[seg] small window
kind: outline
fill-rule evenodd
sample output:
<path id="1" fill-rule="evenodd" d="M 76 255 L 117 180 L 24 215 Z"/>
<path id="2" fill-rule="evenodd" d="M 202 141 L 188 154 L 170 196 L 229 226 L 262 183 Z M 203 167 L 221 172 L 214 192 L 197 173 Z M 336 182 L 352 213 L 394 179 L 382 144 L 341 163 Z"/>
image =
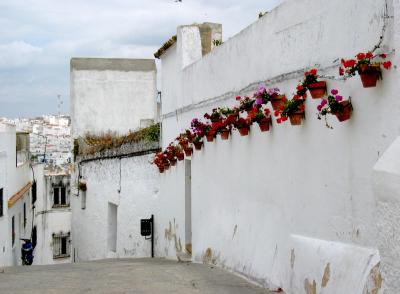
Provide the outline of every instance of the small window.
<path id="1" fill-rule="evenodd" d="M 64 258 L 70 257 L 70 233 L 66 233 L 68 234 L 53 234 L 53 259 Z"/>
<path id="2" fill-rule="evenodd" d="M 53 208 L 60 207 L 68 207 L 69 205 L 69 198 L 67 192 L 66 187 L 53 187 Z"/>
<path id="3" fill-rule="evenodd" d="M 3 209 L 3 188 L 1 188 L 0 191 L 0 216 L 1 218 L 4 214 Z"/>

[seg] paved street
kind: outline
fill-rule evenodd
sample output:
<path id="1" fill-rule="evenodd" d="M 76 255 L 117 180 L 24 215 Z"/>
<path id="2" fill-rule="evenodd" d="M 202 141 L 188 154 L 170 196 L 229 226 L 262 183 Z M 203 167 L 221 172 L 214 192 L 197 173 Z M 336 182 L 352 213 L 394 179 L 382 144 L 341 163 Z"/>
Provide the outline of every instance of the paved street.
<path id="1" fill-rule="evenodd" d="M 221 269 L 214 267 L 198 264 L 179 263 L 162 259 L 124 259 L 120 260 L 106 260 L 91 262 L 60 265 L 4 268 L 4 273 L 0 270 L 0 294 L 15 293 L 124 293 L 151 294 L 166 293 L 187 294 L 194 293 L 249 294 L 265 294 L 270 292 L 249 283 L 245 280 Z"/>

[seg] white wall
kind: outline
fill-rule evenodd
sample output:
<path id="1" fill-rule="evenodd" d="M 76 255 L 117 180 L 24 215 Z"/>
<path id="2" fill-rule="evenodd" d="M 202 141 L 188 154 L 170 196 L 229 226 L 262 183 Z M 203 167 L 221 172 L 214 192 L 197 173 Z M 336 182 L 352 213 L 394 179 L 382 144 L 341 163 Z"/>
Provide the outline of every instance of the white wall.
<path id="1" fill-rule="evenodd" d="M 204 150 L 195 153 L 192 160 L 192 225 L 193 257 L 196 262 L 210 262 L 242 274 L 272 289 L 282 288 L 288 293 L 303 293 L 315 279 L 317 293 L 363 293 L 379 287 L 379 272 L 393 266 L 398 270 L 399 264 L 389 265 L 386 258 L 379 267 L 380 255 L 376 220 L 380 218 L 372 185 L 373 166 L 399 134 L 398 70 L 386 71 L 377 88 L 363 89 L 358 76 L 346 82 L 328 80 L 328 88 L 338 88 L 343 95 L 352 97 L 354 112 L 350 121 L 339 124 L 333 116 L 330 120 L 335 129 L 329 130 L 316 116 L 318 101 L 309 98 L 306 102 L 306 120 L 302 126 L 293 127 L 288 123 L 274 126 L 270 132 L 262 134 L 254 124 L 248 137 L 241 137 L 235 131 L 230 140 L 205 144 Z M 215 106 L 233 105 L 236 94 L 252 94 L 259 81 L 271 80 L 270 86 L 277 86 L 290 97 L 305 68 L 319 64 L 322 74 L 337 74 L 337 67 L 331 68 L 334 59 L 351 57 L 361 51 L 371 50 L 378 41 L 382 30 L 385 0 L 352 1 L 298 0 L 286 2 L 195 63 L 185 68 L 175 76 L 177 69 L 171 61 L 179 57 L 173 46 L 162 57 L 163 95 L 163 128 L 163 144 L 164 148 L 181 131 L 189 125 L 192 118 L 200 117 Z M 177 167 L 172 167 L 161 176 L 160 209 L 156 216 L 167 231 L 171 221 L 176 239 L 185 240 L 184 205 L 184 165 L 179 162 Z M 171 258 L 177 253 L 168 234 L 159 236 L 158 248 Z M 392 37 L 393 25 L 390 20 L 383 44 L 391 49 L 398 49 L 400 42 Z M 398 293 L 391 283 L 386 283 L 387 293 Z M 391 1 L 387 1 L 390 15 L 394 13 Z M 395 55 L 390 57 L 395 65 L 400 59 Z M 329 276 L 327 284 L 322 288 L 323 281 Z"/>
<path id="2" fill-rule="evenodd" d="M 21 165 L 16 166 L 16 129 L 14 125 L 0 124 L 0 184 L 4 189 L 4 216 L 0 218 L 0 266 L 21 265 L 20 255 L 21 243 L 20 238 L 30 238 L 32 210 L 31 203 L 31 190 L 27 191 L 12 207 L 8 208 L 7 204 L 9 199 L 29 183 L 32 179 L 32 175 L 28 161 Z M 15 242 L 12 246 L 11 229 L 11 222 L 13 215 L 15 218 Z M 26 203 L 26 216 L 27 222 L 25 228 L 23 225 L 23 204 Z"/>
<path id="3" fill-rule="evenodd" d="M 0 219 L 0 233 L 1 231 L 0 238 L 0 266 L 5 265 L 10 263 L 9 256 L 9 238 L 6 236 L 10 233 L 8 229 L 8 216 L 7 209 L 8 211 L 7 200 L 7 191 L 6 178 L 7 174 L 6 165 L 7 153 L 0 150 L 0 189 L 3 188 L 3 215 Z"/>
<path id="4" fill-rule="evenodd" d="M 141 120 L 151 119 L 155 120 L 156 110 L 156 70 L 154 60 L 84 59 L 72 59 L 71 64 L 71 109 L 72 133 L 74 138 L 81 136 L 88 132 L 97 134 L 112 131 L 121 134 L 126 134 L 130 130 L 134 130 L 140 127 Z M 74 66 L 74 61 L 80 63 Z M 82 62 L 84 67 L 80 66 Z"/>
<path id="5" fill-rule="evenodd" d="M 151 251 L 150 241 L 145 240 L 140 234 L 140 219 L 149 218 L 154 211 L 155 206 L 159 199 L 159 174 L 150 164 L 153 154 L 127 158 L 102 160 L 82 163 L 81 172 L 82 178 L 87 184 L 87 192 L 79 191 L 79 196 L 73 195 L 71 199 L 72 217 L 72 233 L 73 251 L 75 251 L 75 261 L 81 261 L 99 259 L 111 257 L 150 257 Z M 109 203 L 117 205 L 117 246 L 116 252 L 108 251 L 108 223 Z M 82 193 L 86 193 L 86 209 L 81 209 Z"/>

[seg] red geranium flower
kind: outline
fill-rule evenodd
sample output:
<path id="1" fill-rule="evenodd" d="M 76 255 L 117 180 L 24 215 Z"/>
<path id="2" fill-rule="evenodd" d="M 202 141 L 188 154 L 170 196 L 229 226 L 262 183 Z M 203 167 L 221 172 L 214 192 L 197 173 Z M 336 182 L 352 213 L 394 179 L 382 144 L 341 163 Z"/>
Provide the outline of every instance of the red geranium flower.
<path id="1" fill-rule="evenodd" d="M 310 72 L 311 75 L 316 75 L 317 73 L 317 69 L 313 68 L 315 69 L 311 69 Z"/>
<path id="2" fill-rule="evenodd" d="M 281 116 L 281 121 L 283 122 L 287 120 L 287 117 L 285 116 Z"/>
<path id="3" fill-rule="evenodd" d="M 383 67 L 386 69 L 389 69 L 390 68 L 392 64 L 391 61 L 387 61 L 383 63 Z"/>
<path id="4" fill-rule="evenodd" d="M 343 65 L 346 67 L 354 67 L 356 63 L 356 60 L 352 59 L 348 60 L 344 60 Z"/>
<path id="5" fill-rule="evenodd" d="M 285 95 L 282 97 L 282 100 L 285 104 L 287 101 L 287 99 Z"/>
<path id="6" fill-rule="evenodd" d="M 361 60 L 365 58 L 366 57 L 364 53 L 358 53 L 357 56 L 358 60 Z"/>
<path id="7" fill-rule="evenodd" d="M 280 111 L 279 110 L 275 110 L 274 114 L 275 116 L 279 116 Z"/>
<path id="8" fill-rule="evenodd" d="M 366 58 L 371 59 L 373 57 L 373 53 L 371 52 L 367 52 L 366 54 Z"/>
<path id="9" fill-rule="evenodd" d="M 281 122 L 281 118 L 278 118 L 277 121 L 278 124 L 282 123 Z"/>
<path id="10" fill-rule="evenodd" d="M 303 88 L 303 86 L 301 85 L 299 85 L 295 88 L 299 91 L 301 91 Z"/>
<path id="11" fill-rule="evenodd" d="M 339 75 L 343 76 L 344 74 L 344 70 L 341 66 L 339 69 Z"/>
<path id="12" fill-rule="evenodd" d="M 236 96 L 236 99 L 237 101 L 241 99 L 241 96 Z"/>
<path id="13" fill-rule="evenodd" d="M 379 56 L 384 59 L 388 56 L 385 54 L 380 54 Z"/>

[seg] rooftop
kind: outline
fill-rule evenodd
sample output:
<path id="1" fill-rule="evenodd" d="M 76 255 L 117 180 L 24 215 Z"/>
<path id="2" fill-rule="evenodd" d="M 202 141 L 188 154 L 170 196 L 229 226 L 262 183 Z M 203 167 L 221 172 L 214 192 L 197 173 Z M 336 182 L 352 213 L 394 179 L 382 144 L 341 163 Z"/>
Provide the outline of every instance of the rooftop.
<path id="1" fill-rule="evenodd" d="M 70 62 L 70 70 L 97 70 L 102 71 L 106 70 L 123 71 L 156 71 L 155 59 L 131 59 L 109 58 L 72 58 Z"/>

